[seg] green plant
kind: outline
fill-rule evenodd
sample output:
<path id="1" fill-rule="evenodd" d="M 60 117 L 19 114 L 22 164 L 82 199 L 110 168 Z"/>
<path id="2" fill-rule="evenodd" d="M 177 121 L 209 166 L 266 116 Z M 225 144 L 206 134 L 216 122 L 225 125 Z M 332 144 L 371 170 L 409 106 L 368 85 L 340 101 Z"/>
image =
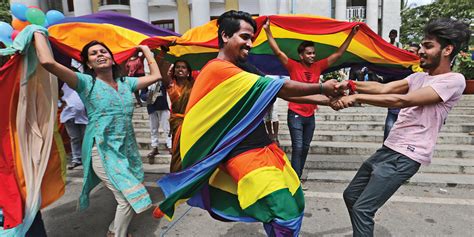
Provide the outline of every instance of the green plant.
<path id="1" fill-rule="evenodd" d="M 457 61 L 454 67 L 454 71 L 458 72 L 462 74 L 463 74 L 467 81 L 468 80 L 474 80 L 474 62 L 472 59 L 472 54 L 470 53 L 461 52 L 457 57 Z"/>

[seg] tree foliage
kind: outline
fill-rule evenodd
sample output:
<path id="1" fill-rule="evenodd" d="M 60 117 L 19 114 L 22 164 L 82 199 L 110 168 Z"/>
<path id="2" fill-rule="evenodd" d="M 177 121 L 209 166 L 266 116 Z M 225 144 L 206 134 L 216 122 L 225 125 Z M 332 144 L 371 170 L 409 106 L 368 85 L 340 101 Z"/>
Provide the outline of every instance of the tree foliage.
<path id="1" fill-rule="evenodd" d="M 419 43 L 423 37 L 423 28 L 429 20 L 439 18 L 450 18 L 457 19 L 472 25 L 474 22 L 474 1 L 470 0 L 437 0 L 430 4 L 413 8 L 403 9 L 401 13 L 402 22 L 400 30 L 400 41 L 405 44 L 412 42 Z"/>
<path id="2" fill-rule="evenodd" d="M 10 23 L 12 19 L 11 17 L 10 10 L 10 5 L 8 1 L 1 1 L 0 4 L 0 21 L 7 22 L 5 23 Z"/>

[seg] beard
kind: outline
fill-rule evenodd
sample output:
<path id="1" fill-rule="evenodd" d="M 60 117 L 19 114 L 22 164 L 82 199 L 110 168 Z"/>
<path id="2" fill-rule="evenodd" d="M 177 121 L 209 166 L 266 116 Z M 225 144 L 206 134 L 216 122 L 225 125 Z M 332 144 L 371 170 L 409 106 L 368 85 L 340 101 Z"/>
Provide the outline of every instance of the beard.
<path id="1" fill-rule="evenodd" d="M 432 69 L 438 67 L 440 63 L 441 57 L 441 50 L 439 53 L 432 57 L 426 56 L 426 54 L 420 55 L 421 58 L 425 59 L 425 61 L 424 63 L 420 63 L 420 67 L 424 69 Z M 427 64 L 426 59 L 431 58 L 430 63 L 428 63 Z"/>

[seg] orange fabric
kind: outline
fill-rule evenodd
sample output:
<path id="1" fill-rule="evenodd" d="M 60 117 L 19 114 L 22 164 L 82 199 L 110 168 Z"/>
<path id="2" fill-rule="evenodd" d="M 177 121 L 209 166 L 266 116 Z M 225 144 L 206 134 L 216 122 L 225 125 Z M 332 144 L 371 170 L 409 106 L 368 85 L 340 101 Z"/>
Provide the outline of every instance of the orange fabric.
<path id="1" fill-rule="evenodd" d="M 251 172 L 257 169 L 265 167 L 276 167 L 282 171 L 286 163 L 283 157 L 285 153 L 280 149 L 279 149 L 275 142 L 268 146 L 261 148 L 253 149 L 245 152 L 237 156 L 232 158 L 220 166 L 224 170 L 237 182 Z"/>
<path id="2" fill-rule="evenodd" d="M 206 95 L 218 85 L 224 81 L 242 71 L 242 70 L 231 63 L 223 60 L 215 59 L 208 62 L 203 68 L 199 75 L 196 79 L 196 81 L 202 78 L 213 78 L 206 83 L 196 83 L 193 89 L 193 93 L 192 93 L 187 105 L 186 112 L 190 110 L 194 105 Z M 216 72 L 220 73 L 220 75 L 216 76 Z"/>

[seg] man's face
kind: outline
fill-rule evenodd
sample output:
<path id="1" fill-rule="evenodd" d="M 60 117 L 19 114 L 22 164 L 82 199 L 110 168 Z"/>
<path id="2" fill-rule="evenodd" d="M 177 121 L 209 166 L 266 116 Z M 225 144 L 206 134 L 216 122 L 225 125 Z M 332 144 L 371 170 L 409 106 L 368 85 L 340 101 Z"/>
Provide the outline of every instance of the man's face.
<path id="1" fill-rule="evenodd" d="M 395 40 L 397 37 L 397 33 L 393 32 L 391 32 L 390 34 L 389 32 L 389 37 L 391 40 Z"/>
<path id="2" fill-rule="evenodd" d="M 434 69 L 438 67 L 440 63 L 442 51 L 440 43 L 437 42 L 434 38 L 430 37 L 425 37 L 425 39 L 423 39 L 421 43 L 421 47 L 419 51 L 420 61 L 420 67 L 424 69 Z"/>
<path id="3" fill-rule="evenodd" d="M 254 36 L 254 30 L 252 26 L 248 23 L 246 21 L 240 20 L 240 30 L 236 32 L 230 37 L 224 35 L 223 38 L 224 42 L 226 43 L 224 47 L 225 51 L 227 52 L 229 57 L 237 61 L 246 62 L 249 52 L 252 47 L 253 43 L 252 41 Z"/>
<path id="4" fill-rule="evenodd" d="M 416 47 L 415 47 L 412 46 L 408 47 L 407 51 L 412 53 L 416 55 L 418 55 L 419 49 Z"/>
<path id="5" fill-rule="evenodd" d="M 306 47 L 302 53 L 300 54 L 300 58 L 303 63 L 307 65 L 310 65 L 314 63 L 315 59 L 315 51 L 314 47 L 309 46 L 311 47 Z"/>

